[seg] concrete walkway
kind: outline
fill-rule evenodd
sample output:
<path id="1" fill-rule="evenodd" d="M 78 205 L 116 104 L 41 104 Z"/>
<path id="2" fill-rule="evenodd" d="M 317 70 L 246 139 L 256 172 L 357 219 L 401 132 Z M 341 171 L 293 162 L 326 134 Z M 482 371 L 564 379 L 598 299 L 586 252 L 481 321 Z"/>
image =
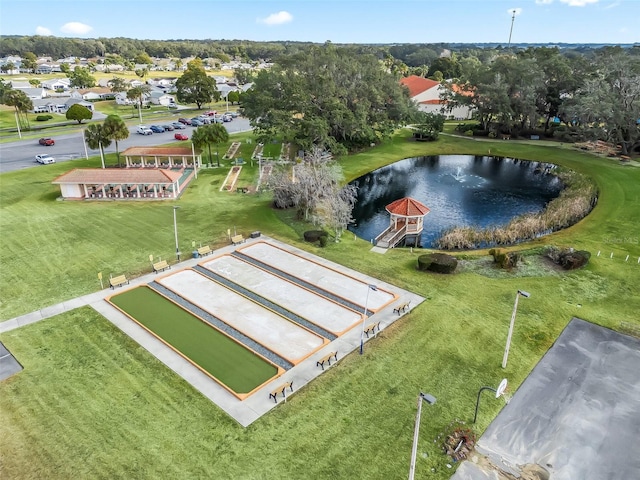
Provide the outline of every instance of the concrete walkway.
<path id="1" fill-rule="evenodd" d="M 294 390 L 293 394 L 329 368 L 326 364 L 324 370 L 316 362 L 331 352 L 337 352 L 338 361 L 346 355 L 360 348 L 362 328 L 353 328 L 271 382 L 242 401 L 229 392 L 192 364 L 108 303 L 104 299 L 123 289 L 106 289 L 73 299 L 0 323 L 0 334 L 88 305 L 106 318 L 179 375 L 243 426 L 247 426 L 278 405 L 268 395 L 273 390 L 283 384 L 292 381 Z M 267 237 L 261 237 L 256 239 L 249 239 L 242 247 L 228 246 L 215 251 L 214 256 L 225 254 L 260 241 L 265 241 L 368 284 L 375 284 L 380 288 L 397 295 L 396 300 L 380 309 L 366 321 L 367 325 L 379 321 L 381 331 L 411 311 L 409 310 L 400 314 L 393 311 L 396 306 L 411 302 L 411 309 L 420 304 L 425 298 L 367 276 Z M 172 273 L 195 266 L 208 260 L 201 258 L 197 259 L 189 258 L 164 273 Z M 147 284 L 160 276 L 151 273 L 131 280 L 128 288 Z M 278 403 L 284 400 L 279 394 Z"/>

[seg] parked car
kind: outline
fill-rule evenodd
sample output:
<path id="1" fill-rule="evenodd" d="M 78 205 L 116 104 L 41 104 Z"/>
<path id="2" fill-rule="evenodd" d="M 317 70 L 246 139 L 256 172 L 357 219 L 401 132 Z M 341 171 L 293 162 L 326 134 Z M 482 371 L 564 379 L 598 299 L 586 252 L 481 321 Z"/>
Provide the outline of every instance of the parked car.
<path id="1" fill-rule="evenodd" d="M 228 113 L 234 118 L 236 118 L 240 116 L 239 112 L 235 111 L 231 112 Z"/>
<path id="2" fill-rule="evenodd" d="M 149 135 L 153 134 L 153 130 L 152 130 L 148 127 L 144 125 L 139 125 L 137 128 L 136 132 L 139 134 L 145 135 Z"/>
<path id="3" fill-rule="evenodd" d="M 215 111 L 207 111 L 205 115 L 209 116 L 213 116 L 217 114 L 217 111 L 213 110 Z"/>
<path id="4" fill-rule="evenodd" d="M 42 145 L 47 146 L 51 146 L 55 145 L 55 143 L 54 139 L 50 138 L 40 138 L 39 140 L 39 144 Z"/>
<path id="5" fill-rule="evenodd" d="M 182 133 L 175 133 L 174 136 L 175 139 L 178 140 L 188 140 L 188 136 Z"/>
<path id="6" fill-rule="evenodd" d="M 178 107 L 178 105 L 172 102 L 168 104 L 167 107 L 171 109 L 177 109 Z"/>
<path id="7" fill-rule="evenodd" d="M 191 120 L 184 118 L 180 118 L 179 117 L 178 122 L 183 124 L 186 125 L 191 125 Z"/>
<path id="8" fill-rule="evenodd" d="M 162 133 L 165 131 L 163 127 L 158 125 L 151 125 L 149 128 L 155 133 Z"/>
<path id="9" fill-rule="evenodd" d="M 40 154 L 35 156 L 37 162 L 41 164 L 51 164 L 55 163 L 55 159 L 49 155 L 47 154 Z"/>
<path id="10" fill-rule="evenodd" d="M 162 125 L 162 129 L 163 127 L 165 131 L 173 131 L 175 129 L 173 125 L 171 124 L 165 124 L 167 125 Z"/>
<path id="11" fill-rule="evenodd" d="M 193 119 L 190 119 L 192 127 L 193 126 L 200 126 L 205 124 L 199 119 L 197 118 L 191 118 Z"/>
<path id="12" fill-rule="evenodd" d="M 226 122 L 231 122 L 233 119 L 231 115 L 229 114 L 225 114 L 223 117 L 223 121 Z"/>
<path id="13" fill-rule="evenodd" d="M 170 125 L 172 125 L 174 129 L 184 129 L 186 128 L 184 124 L 179 122 L 174 122 Z"/>

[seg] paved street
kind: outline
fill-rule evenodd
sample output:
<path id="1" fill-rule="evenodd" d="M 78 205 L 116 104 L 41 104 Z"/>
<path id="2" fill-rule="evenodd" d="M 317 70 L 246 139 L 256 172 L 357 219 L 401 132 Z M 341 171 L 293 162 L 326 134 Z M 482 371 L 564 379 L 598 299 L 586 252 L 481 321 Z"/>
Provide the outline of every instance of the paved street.
<path id="1" fill-rule="evenodd" d="M 63 162 L 81 158 L 85 158 L 85 147 L 83 139 L 83 129 L 78 129 L 77 133 L 53 136 L 56 145 L 47 147 L 38 144 L 38 138 L 0 144 L 0 173 L 27 168 L 40 165 L 35 161 L 35 155 L 46 153 L 55 158 L 56 162 Z M 175 132 L 156 133 L 148 136 L 136 134 L 136 125 L 129 127 L 130 137 L 118 143 L 120 151 L 133 146 L 155 146 L 175 141 L 173 137 Z M 224 124 L 230 134 L 250 130 L 249 119 L 239 117 L 230 122 Z M 145 124 L 166 124 L 177 120 L 179 113 L 159 121 L 150 122 Z M 183 130 L 178 131 L 186 134 L 190 138 L 195 127 L 188 126 Z M 86 153 L 90 156 L 99 155 L 99 151 L 87 148 Z M 115 144 L 113 143 L 105 151 L 105 153 L 115 152 Z M 39 167 L 46 168 L 46 164 Z M 44 132 L 42 136 L 48 136 Z"/>

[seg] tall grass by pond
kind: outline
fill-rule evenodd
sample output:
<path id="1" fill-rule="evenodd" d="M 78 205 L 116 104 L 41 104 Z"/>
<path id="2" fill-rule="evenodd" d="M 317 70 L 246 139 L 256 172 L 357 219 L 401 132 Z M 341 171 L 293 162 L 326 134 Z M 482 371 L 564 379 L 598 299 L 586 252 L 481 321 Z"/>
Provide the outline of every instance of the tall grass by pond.
<path id="1" fill-rule="evenodd" d="M 588 215 L 597 203 L 598 191 L 596 185 L 590 182 L 586 176 L 573 171 L 561 171 L 556 174 L 565 187 L 558 197 L 550 202 L 542 212 L 526 214 L 516 217 L 504 226 L 496 226 L 484 228 L 463 226 L 447 230 L 436 242 L 436 247 L 443 250 L 462 249 L 474 249 L 500 245 L 509 245 L 533 239 L 568 227 L 576 223 Z"/>

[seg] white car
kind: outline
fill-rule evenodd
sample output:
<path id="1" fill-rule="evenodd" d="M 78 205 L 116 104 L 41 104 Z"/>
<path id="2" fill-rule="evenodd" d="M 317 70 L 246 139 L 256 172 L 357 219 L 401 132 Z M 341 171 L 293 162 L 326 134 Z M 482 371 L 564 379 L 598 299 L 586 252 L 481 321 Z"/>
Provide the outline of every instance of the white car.
<path id="1" fill-rule="evenodd" d="M 55 163 L 55 159 L 49 155 L 47 154 L 39 154 L 35 156 L 37 162 L 41 164 L 51 164 Z"/>
<path id="2" fill-rule="evenodd" d="M 154 133 L 153 132 L 148 126 L 144 125 L 139 125 L 137 128 L 136 132 L 139 134 L 146 135 L 151 135 Z"/>

